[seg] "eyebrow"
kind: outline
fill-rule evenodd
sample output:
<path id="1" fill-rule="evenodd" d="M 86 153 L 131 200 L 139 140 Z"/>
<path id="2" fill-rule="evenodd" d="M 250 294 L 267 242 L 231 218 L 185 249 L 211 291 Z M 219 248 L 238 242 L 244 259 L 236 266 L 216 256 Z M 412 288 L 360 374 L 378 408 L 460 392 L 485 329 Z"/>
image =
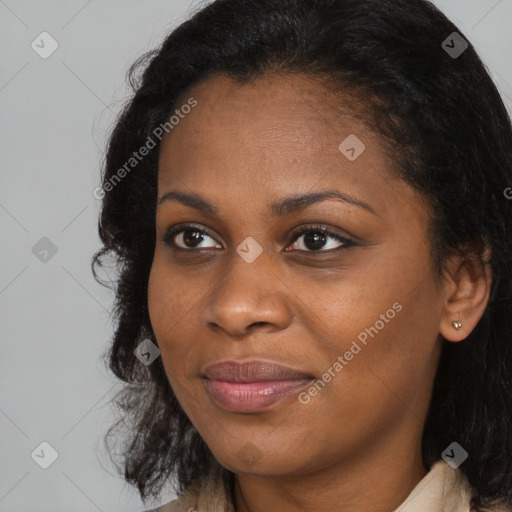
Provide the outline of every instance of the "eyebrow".
<path id="1" fill-rule="evenodd" d="M 275 217 L 280 217 L 301 211 L 313 204 L 330 199 L 338 200 L 364 209 L 377 216 L 377 212 L 368 204 L 348 194 L 340 192 L 336 190 L 324 190 L 324 191 L 302 194 L 288 197 L 272 203 L 269 206 L 270 214 Z M 175 200 L 187 206 L 195 209 L 203 213 L 213 215 L 218 215 L 219 211 L 218 207 L 197 194 L 190 194 L 177 191 L 169 191 L 163 195 L 158 201 L 158 206 L 167 201 Z"/>

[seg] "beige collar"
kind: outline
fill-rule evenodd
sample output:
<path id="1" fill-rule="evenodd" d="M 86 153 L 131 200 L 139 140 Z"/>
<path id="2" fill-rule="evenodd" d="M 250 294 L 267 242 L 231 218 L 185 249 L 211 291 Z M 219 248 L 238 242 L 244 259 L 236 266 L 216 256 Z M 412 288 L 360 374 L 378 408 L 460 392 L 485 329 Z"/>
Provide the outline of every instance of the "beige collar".
<path id="1" fill-rule="evenodd" d="M 415 487 L 406 499 L 394 512 L 470 512 L 470 501 L 471 489 L 465 476 L 460 469 L 452 469 L 444 460 L 440 460 L 433 465 L 428 473 Z M 156 509 L 145 512 L 235 512 L 229 497 L 229 490 L 223 483 L 222 468 L 213 473 L 211 478 L 203 481 L 198 485 L 191 486 L 178 498 Z"/>

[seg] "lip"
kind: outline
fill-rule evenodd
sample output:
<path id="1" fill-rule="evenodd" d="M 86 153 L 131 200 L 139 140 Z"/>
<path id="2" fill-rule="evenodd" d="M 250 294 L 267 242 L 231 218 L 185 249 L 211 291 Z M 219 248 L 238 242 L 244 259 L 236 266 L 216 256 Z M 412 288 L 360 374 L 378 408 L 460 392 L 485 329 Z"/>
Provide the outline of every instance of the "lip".
<path id="1" fill-rule="evenodd" d="M 314 377 L 308 373 L 279 364 L 273 361 L 263 360 L 252 360 L 244 362 L 228 361 L 215 364 L 206 368 L 203 375 L 205 388 L 216 403 L 226 410 L 240 412 L 255 412 L 269 407 L 283 398 L 299 391 L 307 385 Z"/>
<path id="2" fill-rule="evenodd" d="M 242 383 L 268 381 L 300 380 L 314 378 L 311 374 L 282 365 L 273 361 L 265 360 L 250 360 L 245 362 L 229 361 L 225 361 L 208 366 L 204 371 L 204 375 L 207 379 Z"/>

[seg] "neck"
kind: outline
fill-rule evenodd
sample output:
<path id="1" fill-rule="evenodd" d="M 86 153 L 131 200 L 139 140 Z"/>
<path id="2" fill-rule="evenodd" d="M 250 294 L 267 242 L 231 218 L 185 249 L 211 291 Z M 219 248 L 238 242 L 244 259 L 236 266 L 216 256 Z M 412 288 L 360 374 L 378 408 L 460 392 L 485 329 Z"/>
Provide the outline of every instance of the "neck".
<path id="1" fill-rule="evenodd" d="M 266 512 L 270 510 L 278 510 L 282 512 L 297 512 L 307 510 L 318 512 L 330 512 L 334 509 L 344 512 L 359 512 L 363 510 L 372 510 L 372 512 L 393 512 L 402 504 L 414 488 L 427 474 L 427 470 L 423 465 L 420 448 L 416 450 L 414 457 L 407 456 L 401 446 L 395 452 L 381 449 L 380 457 L 360 456 L 357 460 L 324 468 L 320 471 L 305 473 L 298 475 L 273 476 L 235 474 L 234 489 L 235 512 Z"/>

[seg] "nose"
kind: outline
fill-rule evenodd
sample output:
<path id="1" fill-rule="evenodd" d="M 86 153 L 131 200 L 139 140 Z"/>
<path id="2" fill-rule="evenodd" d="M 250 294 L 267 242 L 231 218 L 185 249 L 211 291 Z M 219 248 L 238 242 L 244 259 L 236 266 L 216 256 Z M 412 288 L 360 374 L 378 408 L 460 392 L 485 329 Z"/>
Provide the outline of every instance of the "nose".
<path id="1" fill-rule="evenodd" d="M 202 319 L 208 329 L 234 337 L 244 337 L 254 331 L 261 332 L 271 332 L 283 329 L 290 325 L 293 316 L 289 307 L 290 289 L 276 270 L 265 260 L 263 252 L 252 264 L 247 262 L 236 253 L 228 264 L 230 266 L 223 272 L 208 301 L 203 306 Z"/>

